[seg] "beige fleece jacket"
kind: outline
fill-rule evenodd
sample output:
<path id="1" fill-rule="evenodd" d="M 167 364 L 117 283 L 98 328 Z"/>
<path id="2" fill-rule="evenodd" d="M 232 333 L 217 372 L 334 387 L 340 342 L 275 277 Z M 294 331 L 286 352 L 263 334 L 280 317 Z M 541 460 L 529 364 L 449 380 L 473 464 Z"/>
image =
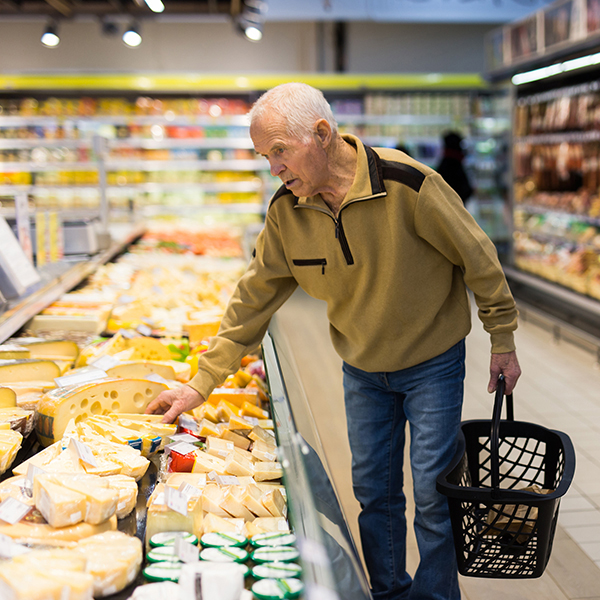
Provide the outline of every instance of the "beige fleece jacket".
<path id="1" fill-rule="evenodd" d="M 434 170 L 393 149 L 369 148 L 352 135 L 343 137 L 357 148 L 356 176 L 336 219 L 320 196 L 298 199 L 283 187 L 273 197 L 249 267 L 240 280 L 226 310 L 218 336 L 212 339 L 209 350 L 200 357 L 198 374 L 189 382 L 204 398 L 231 373 L 238 369 L 242 356 L 262 341 L 272 316 L 299 285 L 311 296 L 326 301 L 332 343 L 343 360 L 362 370 L 388 372 L 410 367 L 443 353 L 467 335 L 472 324 L 466 285 L 473 291 L 482 324 L 491 337 L 491 352 L 502 353 L 514 350 L 513 333 L 517 326 L 517 311 L 493 245 L 463 205 L 462 201 Z"/>

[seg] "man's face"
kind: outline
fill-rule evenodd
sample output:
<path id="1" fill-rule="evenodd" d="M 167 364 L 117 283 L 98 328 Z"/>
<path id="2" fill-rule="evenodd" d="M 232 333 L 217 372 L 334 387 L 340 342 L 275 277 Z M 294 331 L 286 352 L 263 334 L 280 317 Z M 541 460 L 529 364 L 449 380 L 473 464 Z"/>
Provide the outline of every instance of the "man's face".
<path id="1" fill-rule="evenodd" d="M 308 140 L 300 140 L 289 135 L 286 130 L 282 117 L 263 118 L 251 124 L 250 134 L 256 151 L 269 161 L 271 174 L 280 178 L 284 185 L 297 197 L 305 197 L 312 196 L 320 192 L 325 186 L 327 182 L 327 165 L 326 154 L 321 144 L 317 143 L 319 139 L 314 133 Z"/>

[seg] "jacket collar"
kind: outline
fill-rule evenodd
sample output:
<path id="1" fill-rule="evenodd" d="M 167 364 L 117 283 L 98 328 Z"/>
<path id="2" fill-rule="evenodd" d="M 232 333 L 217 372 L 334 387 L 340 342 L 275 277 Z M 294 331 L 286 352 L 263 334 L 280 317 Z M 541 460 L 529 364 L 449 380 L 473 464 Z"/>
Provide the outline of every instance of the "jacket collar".
<path id="1" fill-rule="evenodd" d="M 353 182 L 341 206 L 357 200 L 366 200 L 375 197 L 380 197 L 386 195 L 379 156 L 375 153 L 373 149 L 363 144 L 356 136 L 349 134 L 342 134 L 342 138 L 357 149 L 357 161 L 355 177 Z M 297 202 L 297 206 L 316 207 L 329 210 L 320 195 L 308 197 L 300 197 Z"/>

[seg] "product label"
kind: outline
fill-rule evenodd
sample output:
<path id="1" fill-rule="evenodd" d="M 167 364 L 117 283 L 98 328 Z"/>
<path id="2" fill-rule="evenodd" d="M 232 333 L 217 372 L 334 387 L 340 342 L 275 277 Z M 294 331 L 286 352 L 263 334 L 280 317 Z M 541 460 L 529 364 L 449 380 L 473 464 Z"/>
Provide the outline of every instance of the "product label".
<path id="1" fill-rule="evenodd" d="M 168 436 L 169 439 L 173 440 L 173 442 L 185 442 L 191 444 L 198 442 L 198 438 L 190 434 L 184 433 L 179 433 Z M 181 414 L 180 417 L 181 419 Z"/>
<path id="2" fill-rule="evenodd" d="M 175 541 L 175 552 L 178 557 L 182 562 L 187 563 L 195 562 L 199 561 L 199 550 L 197 546 L 185 540 L 182 536 L 178 536 Z"/>
<path id="3" fill-rule="evenodd" d="M 55 382 L 59 388 L 70 386 L 78 386 L 83 384 L 100 380 L 108 377 L 106 372 L 95 366 L 87 366 L 89 367 L 84 367 L 76 373 L 55 378 Z"/>
<path id="4" fill-rule="evenodd" d="M 103 371 L 106 371 L 122 363 L 117 359 L 110 355 L 104 355 L 99 358 L 91 362 L 90 365 L 94 367 Z"/>
<path id="5" fill-rule="evenodd" d="M 188 498 L 178 490 L 167 486 L 165 489 L 165 500 L 166 504 L 170 509 L 175 511 L 184 516 L 187 516 L 188 512 Z"/>
<path id="6" fill-rule="evenodd" d="M 97 462 L 90 447 L 85 444 L 74 438 L 71 438 L 69 445 L 69 448 L 76 458 L 81 460 L 86 463 L 94 467 L 98 467 Z"/>
<path id="7" fill-rule="evenodd" d="M 17 523 L 33 508 L 12 497 L 7 497 L 0 505 L 0 519 L 12 525 Z"/>
<path id="8" fill-rule="evenodd" d="M 169 384 L 168 380 L 158 374 L 151 374 L 145 377 L 145 379 L 149 381 L 160 383 L 167 385 Z"/>
<path id="9" fill-rule="evenodd" d="M 195 452 L 197 449 L 197 447 L 189 443 L 183 442 L 176 442 L 165 446 L 165 450 L 169 449 L 168 450 L 182 455 L 186 455 Z"/>
<path id="10" fill-rule="evenodd" d="M 202 491 L 194 486 L 186 482 L 184 482 L 179 486 L 178 491 L 184 496 L 189 499 L 195 496 L 200 496 L 202 493 Z"/>

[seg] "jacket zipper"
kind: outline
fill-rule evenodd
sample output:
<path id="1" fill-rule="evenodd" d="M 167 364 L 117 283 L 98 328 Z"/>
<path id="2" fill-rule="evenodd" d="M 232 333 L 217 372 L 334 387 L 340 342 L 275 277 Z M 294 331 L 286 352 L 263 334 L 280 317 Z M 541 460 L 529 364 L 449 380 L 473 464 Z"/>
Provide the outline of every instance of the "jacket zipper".
<path id="1" fill-rule="evenodd" d="M 354 261 L 341 221 L 341 214 L 342 210 L 351 204 L 357 202 L 371 199 L 387 195 L 385 192 L 364 198 L 358 198 L 351 201 L 343 207 L 338 214 L 337 218 L 329 211 L 320 207 L 295 204 L 294 209 L 301 208 L 316 210 L 329 216 L 334 221 L 335 227 L 335 236 L 339 242 L 347 265 L 353 265 Z M 324 272 L 324 264 L 323 266 L 323 274 Z"/>
<path id="2" fill-rule="evenodd" d="M 322 265 L 322 273 L 324 276 L 325 269 L 326 263 L 327 265 L 327 261 L 324 257 L 323 259 L 293 259 L 293 264 L 297 266 L 311 266 Z"/>

